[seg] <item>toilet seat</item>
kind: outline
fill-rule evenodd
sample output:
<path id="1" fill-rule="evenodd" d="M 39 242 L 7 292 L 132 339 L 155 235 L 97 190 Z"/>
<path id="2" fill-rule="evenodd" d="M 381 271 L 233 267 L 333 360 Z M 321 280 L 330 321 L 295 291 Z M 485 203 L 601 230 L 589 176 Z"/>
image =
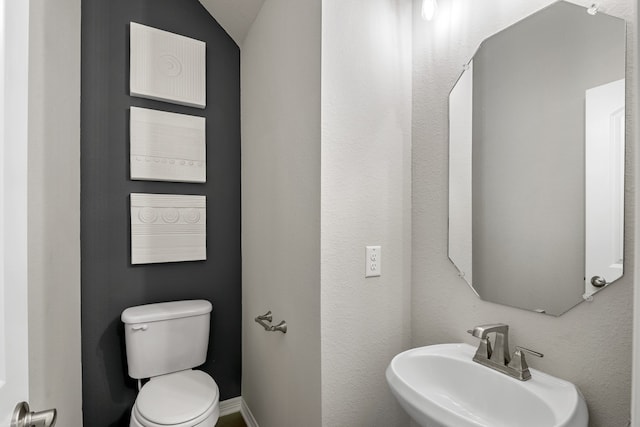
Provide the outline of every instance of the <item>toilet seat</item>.
<path id="1" fill-rule="evenodd" d="M 168 424 L 158 424 L 146 419 L 138 412 L 136 407 L 133 408 L 132 413 L 130 427 L 215 427 L 219 417 L 219 408 L 217 404 L 213 404 L 205 413 L 200 416 L 185 423 L 166 425 Z"/>
<path id="2" fill-rule="evenodd" d="M 187 370 L 152 378 L 148 383 L 143 386 L 139 393 L 132 411 L 132 426 L 134 418 L 142 427 L 165 427 L 170 426 L 187 427 L 215 425 L 219 414 L 219 389 L 214 380 L 204 372 L 196 370 Z M 206 424 L 202 422 L 212 420 Z"/>

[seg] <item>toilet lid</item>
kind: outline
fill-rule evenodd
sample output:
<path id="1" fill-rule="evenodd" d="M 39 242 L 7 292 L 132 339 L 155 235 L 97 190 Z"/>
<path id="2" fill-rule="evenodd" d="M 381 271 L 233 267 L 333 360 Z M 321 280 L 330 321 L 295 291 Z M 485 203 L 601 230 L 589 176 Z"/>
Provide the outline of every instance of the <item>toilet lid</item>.
<path id="1" fill-rule="evenodd" d="M 136 406 L 139 412 L 144 418 L 157 424 L 168 425 L 183 423 L 193 419 L 204 413 L 217 400 L 219 391 L 216 382 L 207 374 L 198 370 L 186 370 L 153 378 L 146 384 L 141 389 L 136 400 Z"/>

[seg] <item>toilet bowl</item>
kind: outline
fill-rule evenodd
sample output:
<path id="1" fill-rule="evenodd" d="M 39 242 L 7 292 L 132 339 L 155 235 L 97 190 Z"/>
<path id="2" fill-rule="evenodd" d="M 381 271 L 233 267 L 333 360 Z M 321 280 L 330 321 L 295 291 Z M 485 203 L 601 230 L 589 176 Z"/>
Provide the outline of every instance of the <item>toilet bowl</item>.
<path id="1" fill-rule="evenodd" d="M 213 378 L 203 371 L 192 369 L 204 363 L 208 346 L 209 328 L 211 305 L 208 301 L 194 300 L 152 304 L 128 308 L 122 314 L 121 318 L 125 325 L 125 336 L 129 377 L 139 379 L 150 378 L 139 391 L 131 413 L 130 427 L 214 427 L 219 417 L 219 389 Z"/>
<path id="2" fill-rule="evenodd" d="M 214 427 L 219 416 L 219 392 L 217 384 L 209 375 L 201 371 L 193 370 L 188 370 L 155 377 L 141 388 L 132 411 L 130 427 Z"/>

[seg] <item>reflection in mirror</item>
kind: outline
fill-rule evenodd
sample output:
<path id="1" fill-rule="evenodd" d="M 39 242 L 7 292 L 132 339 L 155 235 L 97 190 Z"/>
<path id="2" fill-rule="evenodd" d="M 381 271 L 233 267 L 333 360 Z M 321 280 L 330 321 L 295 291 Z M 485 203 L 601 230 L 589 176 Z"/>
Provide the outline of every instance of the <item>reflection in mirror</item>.
<path id="1" fill-rule="evenodd" d="M 589 15 L 584 8 L 561 0 L 484 40 L 450 94 L 449 256 L 467 282 L 481 299 L 559 316 L 602 287 L 621 277 L 623 268 L 625 25 L 623 20 L 600 13 Z"/>
<path id="2" fill-rule="evenodd" d="M 585 296 L 590 296 L 607 283 L 611 283 L 621 277 L 623 272 L 624 212 L 624 170 L 625 134 L 624 117 L 625 83 L 623 79 L 604 84 L 587 90 L 585 97 L 585 159 L 586 170 L 585 181 L 586 190 L 585 209 L 585 275 L 586 279 Z"/>

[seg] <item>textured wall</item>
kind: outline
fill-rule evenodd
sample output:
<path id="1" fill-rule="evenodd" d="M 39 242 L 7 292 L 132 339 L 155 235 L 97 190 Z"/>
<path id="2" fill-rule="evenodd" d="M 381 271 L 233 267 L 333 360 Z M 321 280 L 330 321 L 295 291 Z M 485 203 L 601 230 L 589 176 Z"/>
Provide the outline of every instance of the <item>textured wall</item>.
<path id="1" fill-rule="evenodd" d="M 410 3 L 405 1 L 322 1 L 322 17 L 319 0 L 300 2 L 266 1 L 242 47 L 243 137 L 243 352 L 243 396 L 261 426 L 375 426 L 406 425 L 407 419 L 390 394 L 383 373 L 393 355 L 409 346 L 410 198 Z M 383 277 L 364 280 L 364 247 L 375 244 L 383 245 Z M 275 321 L 286 318 L 290 329 L 286 335 L 267 334 L 252 319 L 271 308 Z"/>
<path id="2" fill-rule="evenodd" d="M 261 427 L 306 426 L 320 426 L 320 58 L 320 0 L 270 0 L 265 2 L 244 42 L 242 51 L 242 169 L 243 325 L 243 369 L 242 394 Z M 274 321 L 287 320 L 289 329 L 286 335 L 266 332 L 252 319 L 268 310 L 273 311 Z"/>
<path id="3" fill-rule="evenodd" d="M 80 0 L 35 0 L 30 2 L 29 127 L 28 231 L 29 259 L 29 403 L 36 410 L 56 407 L 58 411 L 58 425 L 82 427 L 81 340 L 80 323 Z"/>
<path id="4" fill-rule="evenodd" d="M 197 0 L 82 0 L 82 128 L 81 151 L 82 327 L 83 406 L 84 424 L 92 426 L 128 426 L 129 414 L 136 395 L 135 383 L 127 377 L 121 311 L 129 306 L 170 300 L 204 298 L 213 303 L 212 321 L 208 357 L 202 369 L 212 375 L 220 387 L 221 401 L 240 395 L 241 351 L 240 155 L 239 49 Z M 204 110 L 128 96 L 129 21 L 152 26 L 207 42 L 207 106 Z M 207 184 L 129 181 L 129 106 L 136 106 L 207 117 Z M 129 195 L 134 192 L 207 195 L 207 261 L 131 266 L 130 261 L 129 214 Z"/>
<path id="5" fill-rule="evenodd" d="M 321 203 L 322 315 L 322 426 L 399 426 L 407 424 L 407 417 L 392 397 L 384 376 L 386 367 L 393 356 L 408 347 L 410 334 L 410 317 L 411 165 L 411 2 L 403 0 L 324 0 L 322 4 L 322 195 Z M 382 245 L 381 277 L 364 279 L 365 245 Z"/>
<path id="6" fill-rule="evenodd" d="M 448 94 L 460 72 L 462 64 L 467 62 L 483 39 L 550 3 L 545 0 L 492 0 L 480 2 L 465 0 L 442 1 L 439 13 L 433 22 L 420 20 L 419 1 L 414 3 L 413 56 L 413 252 L 412 321 L 414 346 L 446 342 L 475 342 L 464 331 L 477 324 L 492 322 L 506 322 L 512 327 L 512 344 L 521 345 L 544 352 L 546 358 L 532 360 L 531 365 L 578 384 L 589 405 L 592 427 L 624 427 L 629 417 L 631 355 L 633 258 L 633 232 L 634 194 L 632 185 L 635 172 L 633 134 L 637 114 L 629 102 L 627 110 L 627 179 L 626 206 L 625 277 L 596 295 L 593 303 L 583 303 L 560 317 L 546 316 L 481 301 L 468 288 L 447 258 L 447 162 Z M 627 90 L 628 100 L 636 93 L 635 69 L 636 27 L 635 2 L 628 0 L 609 0 L 600 2 L 603 12 L 628 20 L 627 62 L 629 83 Z M 582 5 L 589 6 L 591 2 L 581 1 Z"/>

